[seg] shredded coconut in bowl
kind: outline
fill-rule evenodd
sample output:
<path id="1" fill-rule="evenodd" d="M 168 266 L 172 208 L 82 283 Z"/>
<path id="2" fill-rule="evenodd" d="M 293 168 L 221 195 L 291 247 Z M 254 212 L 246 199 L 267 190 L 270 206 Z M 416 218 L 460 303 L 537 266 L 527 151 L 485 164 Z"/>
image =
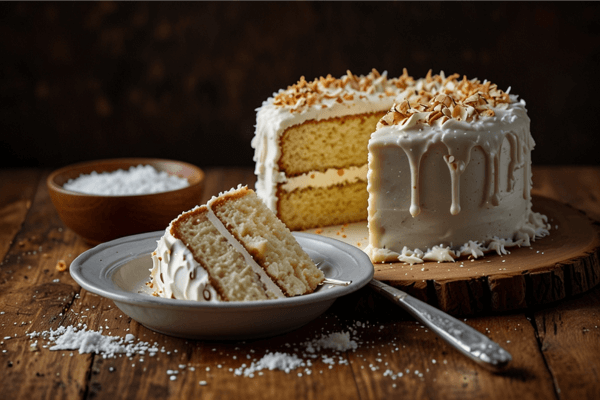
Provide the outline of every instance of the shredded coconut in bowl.
<path id="1" fill-rule="evenodd" d="M 98 173 L 94 171 L 90 174 L 82 174 L 77 178 L 71 179 L 63 185 L 64 189 L 87 194 L 109 196 L 138 195 L 158 193 L 176 190 L 189 186 L 187 179 L 172 175 L 164 171 L 159 171 L 149 165 L 139 165 L 136 167 L 132 166 L 127 170 L 119 169 L 118 171 Z"/>

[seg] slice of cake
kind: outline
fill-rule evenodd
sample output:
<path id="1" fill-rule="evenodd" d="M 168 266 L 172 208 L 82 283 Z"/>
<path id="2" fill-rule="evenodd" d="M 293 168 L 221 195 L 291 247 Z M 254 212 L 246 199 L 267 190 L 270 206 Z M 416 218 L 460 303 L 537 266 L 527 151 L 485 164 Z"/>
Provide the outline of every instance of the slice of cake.
<path id="1" fill-rule="evenodd" d="M 226 301 L 249 301 L 288 297 L 311 293 L 323 282 L 324 276 L 300 246 L 287 228 L 265 205 L 251 189 L 239 187 L 212 199 L 207 205 L 200 206 L 182 214 L 171 222 L 152 255 L 153 267 L 151 271 L 152 285 L 157 296 L 171 298 L 213 302 Z"/>
<path id="2" fill-rule="evenodd" d="M 256 186 L 257 193 L 291 230 L 300 230 L 316 227 L 363 220 L 367 219 L 367 147 L 369 139 L 377 123 L 393 104 L 394 98 L 413 82 L 406 70 L 400 78 L 388 79 L 385 72 L 381 74 L 374 70 L 366 76 L 356 76 L 349 71 L 338 80 L 330 76 L 309 82 L 302 77 L 298 83 L 276 93 L 257 110 L 256 134 L 252 141 L 255 155 L 257 181 Z"/>
<path id="3" fill-rule="evenodd" d="M 535 144 L 530 132 L 530 124 L 524 101 L 499 89 L 489 81 L 470 80 L 457 74 L 447 77 L 443 74 L 432 76 L 430 72 L 426 78 L 420 79 L 399 96 L 397 102 L 379 123 L 369 142 L 369 202 L 368 215 L 369 245 L 367 251 L 373 262 L 388 261 L 420 262 L 424 260 L 451 261 L 460 256 L 478 257 L 488 250 L 506 254 L 506 246 L 529 246 L 531 239 L 548 234 L 546 217 L 532 211 L 531 191 L 531 152 Z"/>

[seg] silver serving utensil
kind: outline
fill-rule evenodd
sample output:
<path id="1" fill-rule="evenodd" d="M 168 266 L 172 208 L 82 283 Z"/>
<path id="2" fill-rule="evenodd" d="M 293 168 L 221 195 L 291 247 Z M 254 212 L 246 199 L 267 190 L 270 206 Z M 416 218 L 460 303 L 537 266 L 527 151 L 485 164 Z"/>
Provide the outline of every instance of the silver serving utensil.
<path id="1" fill-rule="evenodd" d="M 495 372 L 505 369 L 512 360 L 511 354 L 484 335 L 466 324 L 434 307 L 409 295 L 402 291 L 372 278 L 369 285 L 383 296 L 397 304 L 407 311 L 415 318 L 433 331 L 450 345 L 475 362 Z"/>
<path id="2" fill-rule="evenodd" d="M 328 284 L 340 286 L 348 286 L 353 282 L 351 281 L 346 281 L 338 280 L 330 278 L 325 278 L 322 284 Z"/>

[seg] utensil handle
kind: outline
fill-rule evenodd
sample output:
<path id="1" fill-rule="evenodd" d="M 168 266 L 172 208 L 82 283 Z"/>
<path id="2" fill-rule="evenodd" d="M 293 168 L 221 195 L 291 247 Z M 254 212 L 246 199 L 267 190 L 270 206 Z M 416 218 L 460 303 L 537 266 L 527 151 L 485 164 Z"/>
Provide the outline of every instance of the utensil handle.
<path id="1" fill-rule="evenodd" d="M 485 367 L 497 372 L 505 369 L 512 359 L 511 355 L 499 345 L 475 329 L 438 309 L 399 290 L 374 279 L 370 283 L 371 287 L 406 310 L 414 317 L 437 334 L 446 342 L 471 359 Z"/>

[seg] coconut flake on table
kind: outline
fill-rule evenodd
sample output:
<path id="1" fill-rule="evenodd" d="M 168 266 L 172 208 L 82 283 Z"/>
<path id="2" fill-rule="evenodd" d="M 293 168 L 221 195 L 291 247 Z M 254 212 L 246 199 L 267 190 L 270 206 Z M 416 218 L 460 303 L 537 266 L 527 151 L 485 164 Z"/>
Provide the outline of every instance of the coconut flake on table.
<path id="1" fill-rule="evenodd" d="M 245 367 L 245 364 L 241 367 L 235 370 L 234 374 L 238 376 L 241 375 L 248 377 L 252 377 L 254 373 L 264 369 L 273 370 L 281 370 L 287 373 L 301 366 L 305 366 L 305 361 L 292 354 L 283 353 L 279 352 L 268 353 L 257 362 L 252 362 L 249 367 Z"/>
<path id="2" fill-rule="evenodd" d="M 264 369 L 273 370 L 280 370 L 288 373 L 300 367 L 309 367 L 313 364 L 309 359 L 320 358 L 322 362 L 331 366 L 336 364 L 335 358 L 331 357 L 326 354 L 315 354 L 322 349 L 329 349 L 337 352 L 354 351 L 358 348 L 357 342 L 351 339 L 349 332 L 333 332 L 303 343 L 304 351 L 300 356 L 283 352 L 267 352 L 261 359 L 253 361 L 249 366 L 245 364 L 235 370 L 233 374 L 237 376 L 252 377 Z M 342 357 L 339 357 L 338 364 L 348 364 L 348 361 Z M 306 368 L 304 372 L 310 375 L 312 370 Z"/>
<path id="3" fill-rule="evenodd" d="M 99 173 L 95 171 L 89 174 L 82 174 L 77 178 L 71 179 L 63 185 L 63 189 L 94 195 L 105 195 L 109 196 L 150 194 L 177 190 L 189 186 L 187 179 L 172 175 L 164 171 L 159 171 L 149 165 L 139 165 L 135 167 L 133 166 L 126 170 L 121 169 L 111 172 L 107 172 Z"/>
<path id="4" fill-rule="evenodd" d="M 361 347 L 375 347 L 375 345 L 370 346 L 359 339 L 359 330 L 377 328 L 368 322 L 355 321 L 346 326 L 346 330 L 330 330 L 305 341 L 285 343 L 286 350 L 278 349 L 266 352 L 262 357 L 251 359 L 250 354 L 243 358 L 250 360 L 249 364 L 243 363 L 237 368 L 229 368 L 235 377 L 253 378 L 257 375 L 263 375 L 265 370 L 272 371 L 281 371 L 289 374 L 293 372 L 299 377 L 312 375 L 314 373 L 323 373 L 323 368 L 315 370 L 319 361 L 331 370 L 337 365 L 348 365 L 352 362 L 345 352 L 355 352 Z M 129 333 L 123 337 L 102 335 L 102 328 L 98 331 L 88 331 L 85 324 L 81 323 L 77 326 L 60 326 L 55 330 L 27 333 L 26 336 L 32 341 L 30 351 L 37 351 L 38 338 L 48 342 L 41 347 L 51 350 L 78 350 L 79 354 L 96 353 L 105 358 L 115 358 L 119 355 L 146 355 L 153 356 L 159 353 L 171 354 L 172 352 L 159 347 L 158 343 L 150 344 L 136 339 L 134 335 Z M 387 360 L 388 354 L 383 354 L 383 348 L 374 360 L 367 359 L 364 354 L 356 354 L 355 362 L 363 362 L 361 369 L 367 368 L 374 372 L 381 371 L 382 376 L 394 381 L 410 374 L 422 379 L 425 373 L 431 372 L 428 367 L 424 371 L 404 369 L 393 371 Z M 180 374 L 196 372 L 196 368 L 188 364 L 179 364 L 177 368 L 165 370 L 169 380 L 174 381 Z M 401 350 L 396 337 L 386 344 L 391 347 L 390 355 Z M 415 321 L 418 331 L 426 327 Z M 200 380 L 199 385 L 208 385 L 208 380 Z M 237 360 L 239 355 L 232 355 L 232 360 Z M 114 367 L 109 367 L 109 372 L 115 372 Z M 433 359 L 430 364 L 436 365 L 437 361 Z M 381 325 L 378 332 L 381 332 L 385 327 Z M 208 372 L 212 369 L 207 366 L 204 370 Z M 234 350 L 244 350 L 240 346 Z M 249 353 L 254 353 L 254 349 L 249 349 Z M 224 368 L 219 363 L 216 368 Z M 212 348 L 213 353 L 218 348 Z M 445 359 L 442 364 L 448 364 Z M 172 353 L 177 353 L 176 348 Z"/>
<path id="5" fill-rule="evenodd" d="M 356 350 L 358 346 L 355 340 L 351 340 L 349 332 L 334 332 L 328 335 L 323 334 L 320 339 L 316 339 L 310 342 L 306 343 L 306 351 L 312 353 L 321 349 L 331 349 L 337 351 L 341 351 Z"/>
<path id="6" fill-rule="evenodd" d="M 131 334 L 127 334 L 125 338 L 117 336 L 111 336 L 103 335 L 101 331 L 88 331 L 85 323 L 80 330 L 73 326 L 61 326 L 54 330 L 28 333 L 27 336 L 31 339 L 40 337 L 47 340 L 54 345 L 48 348 L 51 350 L 78 350 L 79 354 L 93 353 L 101 355 L 104 358 L 116 358 L 116 354 L 125 354 L 129 356 L 136 354 L 144 355 L 147 351 L 151 357 L 159 351 L 158 346 L 141 341 L 135 342 L 135 336 Z"/>

